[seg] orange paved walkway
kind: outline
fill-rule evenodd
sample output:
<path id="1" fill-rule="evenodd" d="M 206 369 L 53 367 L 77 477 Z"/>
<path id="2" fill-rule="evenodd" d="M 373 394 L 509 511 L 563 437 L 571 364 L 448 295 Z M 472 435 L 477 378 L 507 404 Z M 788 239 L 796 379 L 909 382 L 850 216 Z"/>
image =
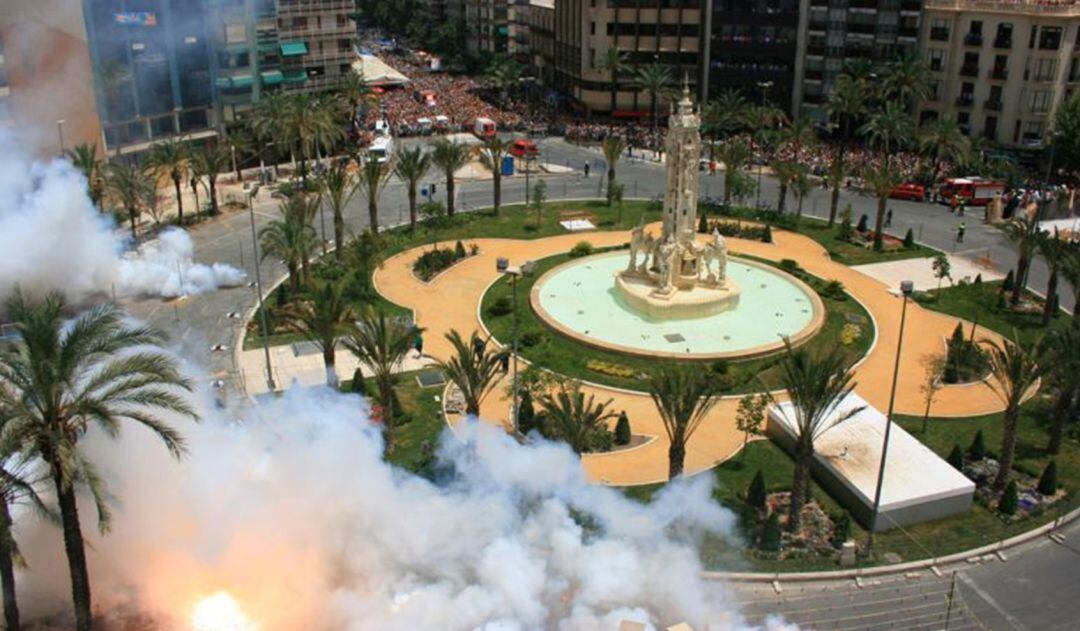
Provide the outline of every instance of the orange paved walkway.
<path id="1" fill-rule="evenodd" d="M 444 272 L 427 285 L 412 275 L 411 264 L 428 246 L 412 249 L 389 258 L 373 277 L 378 291 L 391 301 L 414 310 L 418 324 L 426 328 L 425 352 L 444 359 L 451 350 L 443 335 L 452 328 L 465 335 L 482 328 L 476 311 L 485 290 L 496 278 L 495 259 L 506 256 L 514 265 L 567 251 L 576 243 L 585 239 L 598 247 L 621 245 L 629 239 L 629 231 L 562 235 L 534 240 L 474 239 L 481 251 Z M 830 260 L 824 248 L 808 237 L 777 230 L 772 244 L 728 238 L 729 251 L 774 260 L 791 258 L 817 277 L 840 280 L 850 294 L 859 300 L 873 316 L 879 339 L 856 371 L 859 395 L 883 411 L 887 408 L 902 301 L 876 280 Z M 657 439 L 630 451 L 583 456 L 583 464 L 592 480 L 619 485 L 634 485 L 667 480 L 667 441 L 652 400 L 645 394 L 634 394 L 591 385 L 585 392 L 595 392 L 600 400 L 613 397 L 615 409 L 626 409 L 635 434 L 654 435 Z M 908 303 L 906 332 L 896 404 L 898 413 L 922 414 L 924 403 L 920 388 L 925 372 L 923 357 L 943 351 L 944 338 L 953 332 L 957 319 Z M 736 396 L 717 405 L 687 446 L 686 471 L 692 473 L 703 471 L 733 455 L 741 445 L 742 436 L 735 428 Z M 931 412 L 936 416 L 970 416 L 1000 411 L 999 401 L 984 383 L 942 389 Z M 502 383 L 484 403 L 480 414 L 487 421 L 506 423 L 509 416 L 509 401 Z M 659 223 L 649 227 L 658 233 Z"/>

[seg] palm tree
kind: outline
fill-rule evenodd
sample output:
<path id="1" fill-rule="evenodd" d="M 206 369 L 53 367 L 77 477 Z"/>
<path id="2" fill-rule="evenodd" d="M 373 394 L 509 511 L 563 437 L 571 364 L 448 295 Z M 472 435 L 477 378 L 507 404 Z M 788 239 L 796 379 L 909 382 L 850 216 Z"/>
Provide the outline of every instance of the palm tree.
<path id="1" fill-rule="evenodd" d="M 19 631 L 21 625 L 16 593 L 15 566 L 26 568 L 26 563 L 19 550 L 13 531 L 14 522 L 11 508 L 20 504 L 28 504 L 42 515 L 51 520 L 57 519 L 44 503 L 38 493 L 39 487 L 48 480 L 48 475 L 42 469 L 36 457 L 26 453 L 18 437 L 6 434 L 6 428 L 15 415 L 14 410 L 0 407 L 0 480 L 0 587 L 3 593 L 3 604 L 5 629 Z M 0 403 L 7 398 L 0 394 Z M 0 383 L 0 389 L 7 387 Z"/>
<path id="2" fill-rule="evenodd" d="M 343 249 L 345 234 L 345 225 L 343 215 L 346 207 L 359 189 L 360 183 L 348 170 L 346 166 L 334 162 L 323 175 L 320 182 L 321 198 L 327 201 L 332 209 L 335 247 L 335 258 L 340 262 L 344 256 Z"/>
<path id="3" fill-rule="evenodd" d="M 403 149 L 398 154 L 395 173 L 406 185 L 409 206 L 410 226 L 410 231 L 414 231 L 417 223 L 417 187 L 430 169 L 432 162 L 431 155 L 423 151 L 421 147 L 417 146 L 409 149 Z"/>
<path id="4" fill-rule="evenodd" d="M 846 144 L 850 137 L 852 124 L 861 118 L 867 111 L 868 89 L 865 81 L 846 73 L 838 76 L 826 104 L 826 110 L 833 124 L 842 131 L 841 141 L 831 163 L 830 174 L 832 181 L 832 196 L 830 206 L 830 227 L 834 224 L 837 211 L 840 188 L 847 169 L 846 158 Z"/>
<path id="5" fill-rule="evenodd" d="M 911 115 L 895 102 L 886 102 L 884 109 L 871 114 L 867 121 L 859 129 L 860 134 L 866 136 L 870 144 L 882 150 L 885 154 L 885 164 L 890 164 L 892 151 L 902 147 L 910 141 L 914 134 L 914 125 Z"/>
<path id="6" fill-rule="evenodd" d="M 432 162 L 444 175 L 446 183 L 447 216 L 453 218 L 455 211 L 455 173 L 468 163 L 471 153 L 470 148 L 463 144 L 443 138 L 435 141 L 431 155 Z"/>
<path id="7" fill-rule="evenodd" d="M 992 484 L 992 490 L 999 492 L 1003 490 L 1009 478 L 1014 458 L 1020 407 L 1025 395 L 1038 381 L 1046 369 L 1039 363 L 1042 340 L 1026 348 L 1015 333 L 1012 339 L 1005 338 L 1000 343 L 996 340 L 985 340 L 992 379 L 986 382 L 1005 406 L 1003 417 L 1003 431 L 999 459 L 999 470 Z"/>
<path id="8" fill-rule="evenodd" d="M 494 215 L 498 216 L 501 204 L 501 191 L 502 163 L 505 156 L 509 155 L 511 143 L 497 138 L 491 138 L 485 142 L 478 155 L 482 165 L 492 173 L 493 191 L 493 207 Z"/>
<path id="9" fill-rule="evenodd" d="M 243 183 L 243 175 L 242 170 L 245 159 L 251 154 L 257 154 L 257 143 L 252 130 L 248 125 L 237 125 L 228 131 L 224 144 L 229 148 L 237 183 Z"/>
<path id="10" fill-rule="evenodd" d="M 308 299 L 301 302 L 293 307 L 287 318 L 304 337 L 319 347 L 323 355 L 327 386 L 336 389 L 339 383 L 335 367 L 336 344 L 352 328 L 351 324 L 356 318 L 358 310 L 343 297 L 343 282 L 319 281 L 313 283 Z"/>
<path id="11" fill-rule="evenodd" d="M 485 73 L 488 79 L 498 92 L 501 104 L 506 102 L 508 91 L 517 85 L 521 77 L 522 71 L 521 65 L 511 57 L 505 54 L 501 54 L 494 57 L 488 66 Z"/>
<path id="12" fill-rule="evenodd" d="M 866 168 L 862 173 L 862 178 L 878 201 L 877 211 L 875 221 L 875 231 L 873 245 L 875 251 L 883 251 L 883 236 L 884 222 L 889 196 L 900 182 L 900 175 L 886 164 L 881 164 Z"/>
<path id="13" fill-rule="evenodd" d="M 844 152 L 841 144 L 841 149 L 833 152 L 833 156 L 828 169 L 828 176 L 831 182 L 830 201 L 830 207 L 828 223 L 829 229 L 834 226 L 838 208 L 840 191 L 843 179 L 847 176 L 847 167 L 845 160 Z"/>
<path id="14" fill-rule="evenodd" d="M 751 106 L 737 89 L 726 89 L 717 97 L 705 103 L 702 109 L 702 116 L 703 130 L 713 141 L 723 138 L 745 127 L 750 119 Z"/>
<path id="15" fill-rule="evenodd" d="M 147 166 L 152 169 L 167 176 L 172 180 L 177 204 L 177 224 L 183 227 L 183 207 L 181 187 L 183 181 L 188 177 L 189 169 L 189 156 L 185 146 L 175 140 L 168 140 L 156 143 L 151 146 L 147 160 Z"/>
<path id="16" fill-rule="evenodd" d="M 719 401 L 720 387 L 717 380 L 704 371 L 681 367 L 662 367 L 647 378 L 647 388 L 660 415 L 670 444 L 668 453 L 669 463 L 669 478 L 674 479 L 683 473 L 687 444 L 713 406 Z"/>
<path id="17" fill-rule="evenodd" d="M 618 77 L 628 66 L 627 55 L 616 47 L 612 46 L 605 51 L 599 62 L 597 69 L 608 72 L 610 81 L 610 110 L 613 115 L 617 109 Z"/>
<path id="18" fill-rule="evenodd" d="M 219 174 L 229 170 L 230 158 L 229 152 L 223 147 L 214 143 L 209 143 L 192 152 L 190 162 L 193 176 L 201 181 L 205 178 L 206 185 L 210 202 L 210 216 L 217 216 L 220 211 L 217 194 L 216 182 Z"/>
<path id="19" fill-rule="evenodd" d="M 1042 323 L 1044 327 L 1048 326 L 1058 307 L 1056 299 L 1060 274 L 1072 247 L 1069 242 L 1059 237 L 1056 227 L 1053 233 L 1038 231 L 1037 236 L 1037 249 L 1041 253 L 1050 273 L 1047 286 L 1042 318 Z"/>
<path id="20" fill-rule="evenodd" d="M 1053 396 L 1049 434 L 1046 450 L 1048 454 L 1059 454 L 1066 424 L 1080 404 L 1080 324 L 1074 321 L 1070 326 L 1050 333 L 1044 347 L 1046 354 L 1043 360 L 1047 370 L 1045 382 Z"/>
<path id="21" fill-rule="evenodd" d="M 1025 290 L 1030 263 L 1040 240 L 1037 218 L 1024 212 L 1020 212 L 1008 222 L 1001 225 L 1001 229 L 1005 236 L 1017 247 L 1018 255 L 1015 280 L 1010 303 L 1015 306 L 1019 304 Z"/>
<path id="22" fill-rule="evenodd" d="M 928 125 L 918 137 L 918 145 L 921 152 L 932 159 L 932 165 L 929 185 L 933 186 L 937 181 L 943 161 L 959 162 L 970 150 L 971 146 L 969 138 L 963 134 L 951 115 L 944 115 Z"/>
<path id="23" fill-rule="evenodd" d="M 278 148 L 285 147 L 291 151 L 295 144 L 294 140 L 289 135 L 292 130 L 286 127 L 286 111 L 288 104 L 288 94 L 279 92 L 262 97 L 251 113 L 250 124 L 254 137 L 264 145 L 275 144 Z M 278 160 L 278 150 L 272 154 L 274 170 L 277 174 Z"/>
<path id="24" fill-rule="evenodd" d="M 640 89 L 650 93 L 650 110 L 653 132 L 655 132 L 658 122 L 658 112 L 659 98 L 668 92 L 673 82 L 670 68 L 654 63 L 653 64 L 639 68 L 635 75 L 635 82 Z"/>
<path id="25" fill-rule="evenodd" d="M 319 96 L 300 92 L 288 94 L 285 103 L 278 126 L 285 131 L 285 139 L 292 142 L 298 151 L 300 158 L 300 174 L 305 190 L 307 187 L 307 160 L 315 157 L 320 148 L 328 149 L 344 138 L 344 129 L 335 116 L 336 108 L 327 100 Z"/>
<path id="26" fill-rule="evenodd" d="M 793 149 L 793 161 L 796 163 L 801 163 L 801 152 L 804 147 L 811 146 L 818 142 L 818 138 L 814 121 L 805 117 L 800 117 L 793 120 L 789 126 L 783 128 L 781 137 L 783 143 L 792 145 Z"/>
<path id="27" fill-rule="evenodd" d="M 742 170 L 749 162 L 752 156 L 752 150 L 745 140 L 734 138 L 728 140 L 722 145 L 718 156 L 725 167 L 725 174 L 723 200 L 725 205 L 730 203 L 733 181 L 738 178 Z"/>
<path id="28" fill-rule="evenodd" d="M 345 347 L 356 356 L 359 361 L 371 370 L 379 392 L 379 401 L 382 408 L 381 419 L 383 426 L 386 453 L 392 452 L 394 444 L 394 427 L 395 411 L 393 407 L 395 371 L 411 349 L 415 335 L 423 330 L 412 327 L 396 318 L 388 316 L 383 310 L 369 309 L 362 313 L 356 329 L 344 339 Z"/>
<path id="29" fill-rule="evenodd" d="M 101 211 L 101 203 L 105 192 L 106 182 L 103 163 L 97 158 L 96 144 L 81 143 L 67 151 L 66 155 L 75 167 L 83 174 L 87 181 L 87 192 L 95 208 Z"/>
<path id="30" fill-rule="evenodd" d="M 920 56 L 912 51 L 904 51 L 894 61 L 887 66 L 881 85 L 881 94 L 884 101 L 894 100 L 900 103 L 906 112 L 913 113 L 919 101 L 927 97 L 930 92 L 930 85 L 928 77 L 928 69 Z"/>
<path id="31" fill-rule="evenodd" d="M 119 94 L 120 87 L 131 79 L 131 74 L 123 63 L 115 59 L 111 59 L 97 66 L 95 73 L 105 97 L 106 108 L 107 112 L 102 116 L 103 120 L 115 121 L 118 115 L 116 102 Z"/>
<path id="32" fill-rule="evenodd" d="M 108 165 L 108 178 L 107 182 L 109 189 L 127 212 L 129 217 L 132 239 L 137 242 L 138 238 L 136 222 L 142 211 L 146 188 L 152 185 L 142 169 L 136 164 L 128 164 L 120 162 L 115 162 Z"/>
<path id="33" fill-rule="evenodd" d="M 449 360 L 437 362 L 441 369 L 461 393 L 465 403 L 466 415 L 478 417 L 482 401 L 496 385 L 502 358 L 505 352 L 487 348 L 487 343 L 474 331 L 467 342 L 457 330 L 452 330 L 444 336 L 451 343 L 454 352 Z"/>
<path id="34" fill-rule="evenodd" d="M 797 202 L 796 221 L 800 220 L 802 215 L 804 200 L 812 192 L 812 186 L 806 166 L 799 163 L 795 163 L 792 172 L 791 182 L 790 186 Z"/>
<path id="35" fill-rule="evenodd" d="M 300 273 L 317 244 L 317 235 L 309 220 L 309 209 L 310 203 L 303 195 L 295 195 L 288 198 L 278 206 L 283 218 L 272 221 L 258 232 L 263 259 L 272 256 L 279 258 L 284 262 L 289 272 L 290 292 L 293 297 L 297 296 L 300 290 Z"/>
<path id="36" fill-rule="evenodd" d="M 367 81 L 362 72 L 354 71 L 347 73 L 339 88 L 346 101 L 350 106 L 350 119 L 356 119 L 363 104 L 371 98 L 371 89 Z"/>
<path id="37" fill-rule="evenodd" d="M 607 432 L 606 421 L 618 417 L 610 408 L 612 401 L 596 402 L 595 395 L 589 395 L 587 399 L 578 384 L 572 385 L 562 384 L 552 393 L 544 393 L 538 401 L 548 425 L 559 438 L 568 444 L 575 453 L 581 454 L 590 450 L 592 439 L 600 431 Z"/>
<path id="38" fill-rule="evenodd" d="M 815 443 L 820 436 L 862 411 L 862 407 L 840 410 L 836 409 L 855 388 L 853 369 L 837 349 L 825 355 L 815 355 L 803 348 L 795 349 L 785 341 L 788 350 L 780 362 L 782 383 L 790 401 L 793 418 L 788 419 L 794 434 L 794 467 L 788 527 L 792 532 L 797 532 L 800 525 L 800 512 L 809 493 L 810 467 L 815 451 Z M 787 415 L 787 406 L 779 406 L 781 413 Z"/>
<path id="39" fill-rule="evenodd" d="M 378 204 L 382 191 L 393 172 L 390 166 L 370 158 L 363 161 L 359 173 L 359 186 L 368 201 L 369 227 L 373 234 L 378 234 Z"/>
<path id="40" fill-rule="evenodd" d="M 796 163 L 792 161 L 777 158 L 773 160 L 770 166 L 778 183 L 778 191 L 777 212 L 783 214 L 786 209 L 786 200 L 789 187 L 791 184 L 795 175 Z"/>
<path id="41" fill-rule="evenodd" d="M 77 631 L 91 631 L 91 591 L 75 489 L 84 484 L 95 499 L 100 530 L 107 531 L 109 520 L 106 489 L 96 467 L 79 444 L 91 423 L 99 427 L 102 434 L 116 439 L 125 421 L 137 423 L 159 436 L 172 456 L 179 458 L 186 451 L 182 435 L 156 415 L 161 411 L 199 419 L 180 391 L 191 391 L 190 383 L 179 371 L 175 360 L 163 351 L 164 336 L 152 328 L 129 325 L 124 314 L 111 304 L 98 305 L 67 322 L 67 306 L 62 296 L 54 293 L 35 303 L 17 290 L 7 302 L 6 311 L 22 340 L 0 351 L 0 407 L 13 414 L 4 433 L 18 438 L 28 455 L 42 459 L 55 487 L 70 573 Z"/>
<path id="42" fill-rule="evenodd" d="M 607 194 L 607 201 L 609 208 L 612 204 L 613 189 L 616 182 L 616 178 L 615 167 L 624 152 L 626 148 L 626 143 L 621 136 L 609 135 L 603 139 L 602 146 L 603 153 L 607 167 L 607 179 L 608 183 Z"/>

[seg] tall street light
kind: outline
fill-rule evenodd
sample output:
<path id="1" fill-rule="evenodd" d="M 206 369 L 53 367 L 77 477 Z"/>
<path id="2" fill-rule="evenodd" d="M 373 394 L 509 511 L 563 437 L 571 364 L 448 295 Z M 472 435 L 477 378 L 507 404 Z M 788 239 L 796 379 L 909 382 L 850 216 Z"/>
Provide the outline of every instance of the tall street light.
<path id="1" fill-rule="evenodd" d="M 901 282 L 900 288 L 902 295 L 902 312 L 891 389 L 882 450 L 877 479 L 870 525 L 868 530 L 866 546 L 864 553 L 868 558 L 871 552 L 873 540 L 873 534 L 877 526 L 890 434 L 893 417 L 900 362 L 901 353 L 908 300 L 914 289 L 914 281 L 906 280 Z"/>
<path id="2" fill-rule="evenodd" d="M 518 370 L 518 322 L 517 299 L 517 282 L 519 277 L 532 266 L 528 263 L 521 267 L 510 266 L 508 259 L 500 257 L 496 261 L 496 268 L 499 273 L 510 277 L 512 288 L 512 323 L 511 342 L 512 364 L 512 399 L 511 422 L 512 428 L 515 433 L 519 431 L 518 421 L 519 417 Z"/>
<path id="3" fill-rule="evenodd" d="M 757 82 L 757 86 L 761 91 L 761 101 L 758 120 L 758 133 L 759 143 L 761 143 L 764 126 L 765 109 L 767 92 L 773 85 L 772 81 Z M 757 190 L 756 196 L 755 209 L 760 209 L 762 178 L 763 164 L 759 159 Z"/>
<path id="4" fill-rule="evenodd" d="M 261 187 L 257 182 L 248 193 L 248 201 L 250 222 L 254 256 L 253 266 L 255 271 L 257 292 L 262 332 L 265 365 L 267 376 L 267 385 L 270 392 L 276 391 L 276 385 L 273 378 L 268 339 L 268 328 L 263 299 L 263 292 L 261 283 L 260 260 L 253 208 L 253 201 Z"/>
<path id="5" fill-rule="evenodd" d="M 56 121 L 58 133 L 60 153 L 61 157 L 66 153 L 64 134 L 64 126 L 67 120 L 63 119 L 60 119 Z"/>

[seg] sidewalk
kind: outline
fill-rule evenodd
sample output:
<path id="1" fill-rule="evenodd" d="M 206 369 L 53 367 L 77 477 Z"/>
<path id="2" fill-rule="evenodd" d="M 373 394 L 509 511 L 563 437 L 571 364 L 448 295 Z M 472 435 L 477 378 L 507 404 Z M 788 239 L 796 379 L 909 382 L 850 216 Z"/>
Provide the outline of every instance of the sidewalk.
<path id="1" fill-rule="evenodd" d="M 326 374 L 321 351 L 311 342 L 299 342 L 292 344 L 270 347 L 271 364 L 275 381 L 279 389 L 285 389 L 295 384 L 304 387 L 310 387 L 326 384 Z M 260 349 L 244 350 L 240 355 L 239 366 L 248 395 L 255 396 L 268 392 L 265 376 L 264 350 Z M 352 379 L 354 371 L 360 364 L 356 357 L 347 350 L 339 346 L 335 358 L 336 372 L 340 381 Z M 435 364 L 434 358 L 426 355 L 418 359 L 415 352 L 411 351 L 395 372 L 400 373 L 411 372 Z M 365 376 L 369 376 L 373 373 L 368 366 L 363 366 Z"/>

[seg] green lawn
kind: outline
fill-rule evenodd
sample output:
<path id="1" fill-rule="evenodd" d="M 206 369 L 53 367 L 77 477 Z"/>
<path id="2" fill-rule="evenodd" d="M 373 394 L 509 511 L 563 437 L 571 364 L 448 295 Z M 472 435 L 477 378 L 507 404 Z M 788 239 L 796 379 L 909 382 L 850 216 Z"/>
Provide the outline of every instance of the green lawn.
<path id="1" fill-rule="evenodd" d="M 640 380 L 610 375 L 589 369 L 586 363 L 591 359 L 632 368 L 635 372 L 644 373 L 655 367 L 657 360 L 595 349 L 550 330 L 536 315 L 527 301 L 533 284 L 547 270 L 568 260 L 568 255 L 558 255 L 538 261 L 538 273 L 519 280 L 518 297 L 519 339 L 530 333 L 538 335 L 541 341 L 535 345 L 521 348 L 521 355 L 531 362 L 567 376 L 623 388 L 640 389 Z M 864 309 L 853 299 L 846 297 L 842 300 L 821 296 L 826 309 L 826 321 L 821 330 L 805 345 L 809 348 L 822 351 L 836 347 L 842 348 L 851 362 L 866 354 L 874 334 L 872 321 Z M 779 385 L 778 354 L 762 358 L 726 362 L 730 393 L 745 393 L 771 389 Z M 497 299 L 510 297 L 511 287 L 509 279 L 503 278 L 496 282 L 483 297 L 481 313 L 485 324 L 500 341 L 510 343 L 513 315 L 492 316 L 488 310 Z M 840 334 L 849 316 L 862 317 L 862 336 L 848 347 L 840 343 Z M 819 280 L 803 275 L 805 281 L 813 285 L 823 285 Z M 711 368 L 711 363 L 701 362 L 705 366 Z"/>
<path id="2" fill-rule="evenodd" d="M 960 317 L 981 326 L 986 327 L 1002 335 L 1012 337 L 1014 330 L 1024 342 L 1032 342 L 1049 329 L 1042 326 L 1041 313 L 1017 313 L 1010 310 L 999 308 L 998 294 L 1002 283 L 996 281 L 952 286 L 915 294 L 914 299 L 921 305 L 929 309 Z M 1072 319 L 1069 315 L 1060 311 L 1055 318 L 1051 319 L 1050 330 L 1068 327 Z M 1030 299 L 1042 305 L 1041 299 L 1029 294 Z"/>

